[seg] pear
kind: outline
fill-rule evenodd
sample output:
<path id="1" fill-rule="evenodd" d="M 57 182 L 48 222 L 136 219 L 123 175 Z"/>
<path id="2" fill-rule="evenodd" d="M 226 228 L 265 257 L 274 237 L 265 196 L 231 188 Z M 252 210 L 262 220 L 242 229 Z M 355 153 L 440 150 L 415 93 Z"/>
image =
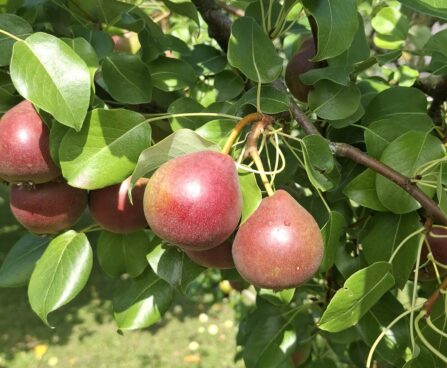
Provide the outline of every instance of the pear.
<path id="1" fill-rule="evenodd" d="M 319 64 L 309 60 L 314 57 L 316 52 L 313 39 L 306 39 L 297 52 L 291 58 L 287 65 L 285 75 L 285 82 L 292 95 L 300 101 L 307 102 L 309 91 L 311 90 L 311 86 L 306 85 L 298 78 L 303 74 L 313 69 L 318 68 Z"/>
<path id="2" fill-rule="evenodd" d="M 233 257 L 236 268 L 243 277 L 255 286 L 277 290 L 296 287 L 308 280 L 318 269 L 321 263 L 323 255 L 323 240 L 319 227 L 312 215 L 300 205 L 286 191 L 278 190 L 270 197 L 264 198 L 256 211 L 240 226 L 233 243 Z"/>
<path id="3" fill-rule="evenodd" d="M 185 250 L 186 255 L 194 262 L 204 267 L 210 268 L 223 269 L 229 269 L 234 268 L 234 262 L 232 256 L 232 242 L 228 240 L 214 248 L 202 251 L 191 251 Z"/>
<path id="4" fill-rule="evenodd" d="M 198 251 L 213 248 L 224 242 L 232 233 L 240 221 L 242 206 L 242 197 L 235 163 L 228 155 L 212 151 L 202 151 L 184 155 L 171 160 L 160 167 L 151 178 L 146 188 L 143 201 L 145 216 L 150 227 L 154 233 L 171 244 L 187 250 Z"/>

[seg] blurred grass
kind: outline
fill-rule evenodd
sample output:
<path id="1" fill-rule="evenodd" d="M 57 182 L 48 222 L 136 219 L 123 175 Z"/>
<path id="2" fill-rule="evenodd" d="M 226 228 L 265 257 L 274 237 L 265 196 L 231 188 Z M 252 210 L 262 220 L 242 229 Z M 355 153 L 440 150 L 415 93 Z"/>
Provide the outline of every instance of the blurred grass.
<path id="1" fill-rule="evenodd" d="M 50 321 L 56 328 L 51 329 L 44 325 L 32 311 L 28 303 L 26 288 L 8 289 L 0 289 L 0 368 L 45 368 L 49 367 L 116 368 L 129 368 L 152 367 L 157 368 L 188 367 L 192 368 L 207 367 L 219 368 L 236 367 L 243 367 L 242 363 L 234 363 L 233 358 L 236 352 L 235 337 L 237 331 L 234 322 L 234 312 L 227 299 L 221 299 L 213 304 L 194 303 L 179 295 L 161 323 L 144 330 L 126 332 L 122 335 L 118 333 L 112 314 L 111 300 L 114 288 L 114 281 L 101 273 L 96 263 L 94 270 L 87 286 L 75 300 L 50 315 Z M 0 185 L 0 264 L 15 241 L 23 231 L 10 216 L 7 195 L 7 187 Z"/>

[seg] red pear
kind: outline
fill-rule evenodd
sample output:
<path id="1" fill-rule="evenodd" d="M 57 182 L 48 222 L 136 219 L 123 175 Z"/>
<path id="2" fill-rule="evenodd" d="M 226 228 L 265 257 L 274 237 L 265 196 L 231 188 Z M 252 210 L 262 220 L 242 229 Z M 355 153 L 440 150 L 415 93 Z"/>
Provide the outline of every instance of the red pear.
<path id="1" fill-rule="evenodd" d="M 37 234 L 53 234 L 69 228 L 76 223 L 87 205 L 87 191 L 69 186 L 68 184 L 60 182 L 51 182 L 33 186 L 29 185 L 12 185 L 10 196 L 10 206 L 13 214 L 17 220 L 19 222 L 30 231 Z"/>
<path id="2" fill-rule="evenodd" d="M 232 256 L 232 242 L 228 240 L 214 248 L 202 251 L 190 251 L 186 250 L 184 251 L 191 260 L 200 265 L 207 268 L 228 269 L 234 268 L 234 262 Z"/>
<path id="3" fill-rule="evenodd" d="M 171 160 L 164 164 L 155 172 L 146 188 L 144 199 L 144 209 L 147 222 L 155 234 L 172 244 L 188 250 L 205 250 L 215 247 L 225 241 L 232 233 L 238 224 L 241 215 L 242 197 L 239 185 L 236 167 L 230 156 L 212 151 L 203 151 L 184 155 Z"/>
<path id="4" fill-rule="evenodd" d="M 285 81 L 287 86 L 294 97 L 301 101 L 306 102 L 310 91 L 312 87 L 304 84 L 298 77 L 303 74 L 318 67 L 318 63 L 310 61 L 316 54 L 315 47 L 313 39 L 306 39 L 297 52 L 291 58 L 287 65 L 285 75 Z"/>
<path id="5" fill-rule="evenodd" d="M 49 130 L 29 101 L 23 101 L 6 112 L 0 121 L 0 177 L 9 182 L 15 183 L 20 182 L 32 182 L 37 184 L 51 181 L 60 175 L 60 170 L 51 159 L 49 147 Z"/>
<path id="6" fill-rule="evenodd" d="M 89 206 L 90 212 L 93 218 L 100 226 L 109 231 L 116 233 L 130 233 L 145 228 L 147 224 L 144 214 L 143 207 L 143 200 L 145 188 L 149 180 L 145 178 L 139 179 L 132 191 L 132 197 L 133 205 L 128 198 L 128 191 L 130 183 L 130 177 L 121 183 L 104 188 L 90 191 L 89 196 Z"/>
<path id="7" fill-rule="evenodd" d="M 313 217 L 286 192 L 278 189 L 271 197 L 264 198 L 256 211 L 240 226 L 233 243 L 233 258 L 237 269 L 244 278 L 255 286 L 277 290 L 296 287 L 311 278 L 318 269 L 321 263 L 323 255 L 323 240 L 318 225 Z"/>

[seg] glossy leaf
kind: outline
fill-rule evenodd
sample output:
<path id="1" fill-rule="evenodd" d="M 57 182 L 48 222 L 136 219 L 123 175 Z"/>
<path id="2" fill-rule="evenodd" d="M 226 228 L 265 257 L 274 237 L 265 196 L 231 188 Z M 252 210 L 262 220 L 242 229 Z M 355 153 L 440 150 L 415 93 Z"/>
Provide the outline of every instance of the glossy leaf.
<path id="1" fill-rule="evenodd" d="M 242 93 L 244 89 L 244 82 L 238 74 L 233 71 L 229 70 L 225 70 L 216 75 L 214 82 L 214 87 L 217 91 L 216 101 L 226 101 L 232 99 L 236 97 Z"/>
<path id="2" fill-rule="evenodd" d="M 331 300 L 319 323 L 320 329 L 330 332 L 337 332 L 348 328 L 356 324 L 359 320 L 382 296 L 387 291 L 394 285 L 394 279 L 390 272 L 391 270 L 391 265 L 385 262 L 377 262 L 372 265 L 358 271 L 347 279 L 342 289 L 339 289 L 335 295 Z"/>
<path id="3" fill-rule="evenodd" d="M 152 271 L 148 270 L 141 276 L 128 282 L 121 287 L 114 296 L 113 302 L 114 316 L 120 330 L 130 330 L 148 327 L 159 321 L 170 306 L 173 298 L 173 289 L 168 283 L 161 279 Z"/>
<path id="4" fill-rule="evenodd" d="M 315 19 L 318 26 L 318 50 L 313 60 L 324 60 L 339 55 L 347 49 L 351 45 L 358 27 L 358 20 L 355 0 L 329 0 L 325 1 L 303 0 L 303 5 L 307 10 Z"/>
<path id="5" fill-rule="evenodd" d="M 242 194 L 242 204 L 243 202 L 242 211 L 241 224 L 245 222 L 258 207 L 261 202 L 262 198 L 262 194 L 260 189 L 257 183 L 255 175 L 252 173 L 241 172 L 238 177 Z"/>
<path id="6" fill-rule="evenodd" d="M 365 258 L 369 264 L 381 261 L 388 261 L 393 252 L 400 243 L 410 234 L 422 226 L 417 215 L 415 212 L 404 215 L 394 215 L 390 213 L 385 213 L 377 214 L 368 221 L 365 227 L 360 234 L 360 240 L 364 253 Z M 408 279 L 416 260 L 419 237 L 415 236 L 407 241 L 394 258 L 392 271 L 398 287 L 402 288 Z"/>
<path id="7" fill-rule="evenodd" d="M 196 80 L 196 75 L 194 69 L 187 63 L 181 60 L 162 56 L 150 64 L 149 68 L 151 72 L 152 82 L 153 86 L 167 92 L 179 90 L 183 89 L 194 84 Z"/>
<path id="8" fill-rule="evenodd" d="M 324 254 L 322 262 L 320 266 L 320 271 L 324 273 L 334 264 L 338 248 L 342 245 L 342 237 L 345 232 L 345 228 L 346 222 L 344 216 L 339 212 L 335 211 L 331 211 L 328 222 L 324 226 L 321 230 L 323 236 L 324 242 Z"/>
<path id="9" fill-rule="evenodd" d="M 10 33 L 19 38 L 24 39 L 30 35 L 33 31 L 31 25 L 24 19 L 14 14 L 0 14 L 0 29 Z M 13 46 L 16 41 L 13 39 L 3 34 L 0 34 L 0 66 L 4 66 L 9 65 L 11 58 Z"/>
<path id="10" fill-rule="evenodd" d="M 410 8 L 421 13 L 440 18 L 441 19 L 447 20 L 447 7 L 443 0 L 397 0 L 405 6 Z"/>
<path id="11" fill-rule="evenodd" d="M 173 158 L 189 153 L 205 150 L 213 150 L 217 151 L 220 149 L 215 144 L 204 139 L 199 135 L 193 131 L 188 129 L 181 129 L 167 137 L 153 146 L 143 151 L 139 157 L 138 162 L 131 179 L 132 185 L 141 177 L 146 175 L 152 172 L 164 163 Z"/>
<path id="12" fill-rule="evenodd" d="M 361 94 L 357 86 L 352 83 L 348 86 L 344 86 L 327 80 L 321 80 L 316 83 L 314 89 L 309 92 L 309 107 L 320 117 L 324 119 L 336 120 L 345 118 L 355 113 L 359 107 Z"/>
<path id="13" fill-rule="evenodd" d="M 152 97 L 152 83 L 150 73 L 146 64 L 144 64 L 138 56 L 121 53 L 116 53 L 104 59 L 102 66 L 102 71 L 105 84 L 110 95 L 117 101 L 130 104 L 140 104 L 150 102 Z"/>
<path id="14" fill-rule="evenodd" d="M 325 191 L 332 188 L 333 184 L 327 175 L 334 169 L 334 160 L 328 144 L 326 140 L 320 136 L 316 135 L 305 136 L 302 142 L 303 152 L 305 167 L 309 179 L 314 186 L 320 190 Z"/>
<path id="15" fill-rule="evenodd" d="M 430 134 L 421 132 L 410 131 L 393 141 L 383 152 L 380 161 L 406 176 L 413 177 L 417 174 L 416 171 L 420 166 L 430 161 L 444 157 L 445 151 L 440 141 Z M 420 207 L 419 203 L 405 191 L 389 180 L 380 175 L 376 175 L 376 188 L 378 197 L 381 203 L 390 211 L 397 214 L 401 214 L 410 212 Z M 420 188 L 429 196 L 433 196 L 436 190 L 425 186 Z"/>
<path id="16" fill-rule="evenodd" d="M 218 146 L 223 148 L 228 137 L 236 124 L 234 120 L 224 119 L 219 120 L 213 120 L 201 126 L 200 128 L 196 129 L 196 133 L 205 139 L 218 145 Z"/>
<path id="17" fill-rule="evenodd" d="M 346 196 L 355 202 L 365 207 L 370 208 L 376 211 L 387 211 L 380 201 L 377 195 L 376 186 L 376 173 L 370 169 L 366 169 L 347 184 L 343 191 Z"/>
<path id="18" fill-rule="evenodd" d="M 38 236 L 31 234 L 27 234 L 20 238 L 20 240 L 16 242 L 1 265 L 0 270 L 0 287 L 16 287 L 28 284 L 28 282 L 32 273 L 36 263 L 44 252 L 50 240 L 49 238 Z"/>
<path id="19" fill-rule="evenodd" d="M 155 273 L 162 279 L 168 283 L 173 287 L 177 288 L 183 292 L 187 293 L 189 285 L 201 273 L 206 269 L 191 261 L 185 253 L 176 247 L 163 245 L 160 240 L 159 243 L 147 256 L 147 260 Z"/>
<path id="20" fill-rule="evenodd" d="M 53 115 L 58 122 L 73 128 L 77 131 L 81 129 L 89 107 L 91 83 L 89 70 L 85 62 L 65 43 L 52 35 L 41 33 L 35 33 L 25 40 L 14 45 L 10 68 L 11 76 L 14 85 L 19 93 L 39 107 Z"/>
<path id="21" fill-rule="evenodd" d="M 70 230 L 60 235 L 51 241 L 44 253 L 37 263 L 30 280 L 28 288 L 28 293 L 29 301 L 34 312 L 49 326 L 48 314 L 71 301 L 83 288 L 87 281 L 91 271 L 93 263 L 93 254 L 88 240 L 85 234 Z"/>
<path id="22" fill-rule="evenodd" d="M 180 1 L 176 0 L 172 1 L 168 0 L 162 0 L 168 9 L 177 14 L 182 15 L 191 19 L 198 25 L 196 26 L 200 26 L 199 17 L 198 18 L 198 13 L 195 7 L 191 2 L 187 1 Z"/>
<path id="23" fill-rule="evenodd" d="M 288 96 L 283 92 L 273 87 L 269 86 L 264 86 L 261 90 L 260 104 L 261 112 L 268 114 L 274 114 L 290 110 L 289 109 L 288 100 Z M 245 93 L 237 102 L 237 106 L 243 106 L 247 104 L 257 107 L 257 89 L 256 86 Z"/>
<path id="24" fill-rule="evenodd" d="M 203 44 L 195 45 L 190 55 L 186 56 L 185 59 L 187 61 L 193 66 L 196 71 L 197 75 L 213 75 L 221 72 L 226 68 L 227 62 L 225 55 L 217 49 L 211 46 Z"/>
<path id="25" fill-rule="evenodd" d="M 103 231 L 99 237 L 97 247 L 99 264 L 107 275 L 114 277 L 127 273 L 134 278 L 138 276 L 144 271 L 147 266 L 146 254 L 151 250 L 149 239 L 145 231 L 140 231 L 127 234 L 119 234 Z"/>
<path id="26" fill-rule="evenodd" d="M 151 144 L 151 127 L 143 122 L 145 117 L 137 113 L 122 109 L 112 110 L 96 109 L 89 113 L 83 128 L 81 132 L 77 133 L 70 131 L 65 135 L 60 146 L 59 155 L 62 171 L 69 184 L 76 187 L 87 189 L 96 189 L 111 185 L 122 181 L 129 176 L 135 166 L 140 153 Z"/>
<path id="27" fill-rule="evenodd" d="M 278 55 L 271 41 L 252 17 L 241 17 L 234 22 L 232 28 L 228 51 L 228 60 L 231 65 L 237 68 L 250 79 L 256 82 L 268 83 L 273 81 L 280 75 L 282 68 L 282 60 Z"/>
<path id="28" fill-rule="evenodd" d="M 367 107 L 365 115 L 362 120 L 364 123 L 368 124 L 374 121 L 388 118 L 392 118 L 397 115 L 410 116 L 417 116 L 421 117 L 426 116 L 427 103 L 425 94 L 419 90 L 414 88 L 402 87 L 393 87 L 385 90 L 376 95 L 371 101 Z"/>

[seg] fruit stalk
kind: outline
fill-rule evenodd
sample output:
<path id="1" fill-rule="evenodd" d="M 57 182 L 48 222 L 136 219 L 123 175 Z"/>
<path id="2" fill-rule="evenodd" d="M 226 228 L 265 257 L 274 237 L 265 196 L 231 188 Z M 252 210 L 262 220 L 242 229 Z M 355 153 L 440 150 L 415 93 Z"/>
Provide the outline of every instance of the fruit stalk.
<path id="1" fill-rule="evenodd" d="M 229 137 L 226 142 L 225 145 L 222 150 L 222 153 L 226 154 L 230 154 L 229 153 L 234 142 L 244 127 L 249 124 L 260 120 L 264 117 L 264 115 L 260 113 L 256 112 L 257 113 L 252 113 L 247 115 L 238 122 L 231 132 Z"/>

